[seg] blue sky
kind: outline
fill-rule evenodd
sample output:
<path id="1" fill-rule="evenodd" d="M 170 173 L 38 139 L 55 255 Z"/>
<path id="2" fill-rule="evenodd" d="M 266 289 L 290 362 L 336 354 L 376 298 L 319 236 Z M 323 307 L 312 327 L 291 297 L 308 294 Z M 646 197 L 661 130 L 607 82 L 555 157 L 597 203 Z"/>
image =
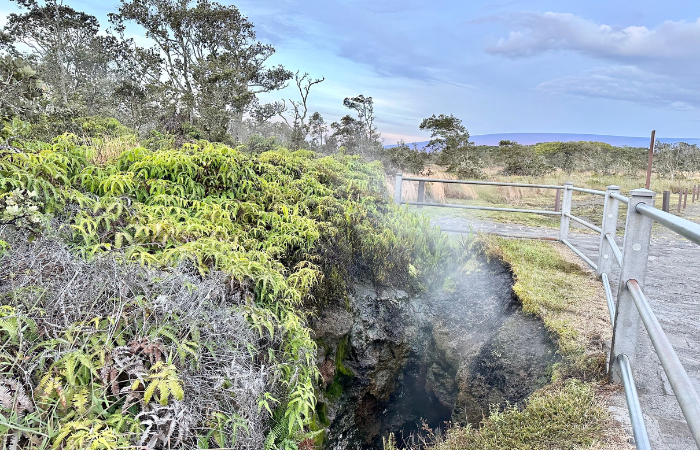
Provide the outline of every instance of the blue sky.
<path id="1" fill-rule="evenodd" d="M 659 137 L 700 137 L 700 1 L 668 1 L 548 1 L 526 0 L 479 1 L 411 0 L 242 0 L 222 3 L 235 5 L 255 24 L 259 39 L 273 44 L 278 51 L 271 61 L 327 80 L 313 89 L 309 101 L 312 110 L 317 110 L 330 122 L 347 113 L 342 104 L 343 97 L 361 94 L 374 97 L 377 123 L 387 145 L 402 137 L 405 141 L 425 140 L 427 135 L 417 129 L 422 118 L 435 114 L 455 114 L 473 134 L 516 132 L 583 133 L 646 136 L 655 128 Z M 70 5 L 104 18 L 119 2 L 65 0 Z M 265 96 L 264 100 L 295 97 L 293 89 Z M 0 0 L 0 12 L 13 10 L 11 2 Z"/>

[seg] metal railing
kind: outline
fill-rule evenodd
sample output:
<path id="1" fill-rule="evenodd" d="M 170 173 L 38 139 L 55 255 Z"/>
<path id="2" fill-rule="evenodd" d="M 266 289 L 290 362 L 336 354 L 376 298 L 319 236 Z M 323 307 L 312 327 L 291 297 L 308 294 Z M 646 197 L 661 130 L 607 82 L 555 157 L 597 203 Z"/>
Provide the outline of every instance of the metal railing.
<path id="1" fill-rule="evenodd" d="M 608 371 L 612 382 L 623 384 L 637 449 L 651 449 L 633 375 L 640 322 L 645 327 L 678 401 L 693 438 L 700 450 L 700 398 L 669 340 L 655 316 L 643 292 L 651 239 L 652 224 L 655 222 L 700 245 L 700 224 L 695 223 L 654 208 L 655 192 L 644 189 L 631 190 L 629 197 L 621 195 L 619 186 L 610 186 L 604 191 L 574 187 L 572 182 L 567 182 L 562 186 L 491 182 L 468 180 L 448 180 L 407 177 L 396 174 L 395 203 L 413 205 L 420 207 L 429 206 L 539 214 L 560 215 L 559 241 L 565 244 L 595 270 L 604 287 L 613 330 Z M 431 203 L 425 203 L 425 183 L 449 183 L 494 186 L 509 186 L 550 189 L 557 190 L 557 208 L 561 192 L 562 202 L 560 211 L 554 211 Z M 602 226 L 595 225 L 571 213 L 573 191 L 604 197 Z M 597 263 L 586 256 L 567 239 L 571 220 L 600 234 Z M 620 202 L 628 206 L 621 250 L 615 240 Z M 402 201 L 403 181 L 418 182 L 418 201 Z M 610 283 L 613 262 L 620 266 L 620 278 L 616 299 Z"/>

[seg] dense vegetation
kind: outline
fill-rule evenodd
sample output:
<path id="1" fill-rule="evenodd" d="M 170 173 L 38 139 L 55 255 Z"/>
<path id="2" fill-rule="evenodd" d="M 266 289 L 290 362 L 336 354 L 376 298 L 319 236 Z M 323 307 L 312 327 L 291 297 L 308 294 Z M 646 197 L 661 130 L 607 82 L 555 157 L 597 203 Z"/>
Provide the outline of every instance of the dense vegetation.
<path id="1" fill-rule="evenodd" d="M 317 374 L 314 345 L 304 318 L 319 302 L 343 300 L 349 279 L 360 277 L 378 283 L 424 288 L 421 283 L 446 259 L 448 243 L 422 219 L 390 205 L 383 198 L 383 173 L 379 164 L 364 164 L 355 156 L 320 157 L 312 152 L 279 150 L 253 155 L 219 144 L 204 142 L 154 151 L 136 146 L 103 163 L 93 163 L 94 148 L 82 144 L 74 135 L 62 135 L 50 143 L 14 139 L 0 159 L 0 203 L 2 207 L 2 339 L 0 343 L 0 406 L 5 417 L 0 425 L 7 446 L 69 448 L 115 448 L 129 444 L 196 447 L 287 448 L 314 436 L 314 384 Z"/>

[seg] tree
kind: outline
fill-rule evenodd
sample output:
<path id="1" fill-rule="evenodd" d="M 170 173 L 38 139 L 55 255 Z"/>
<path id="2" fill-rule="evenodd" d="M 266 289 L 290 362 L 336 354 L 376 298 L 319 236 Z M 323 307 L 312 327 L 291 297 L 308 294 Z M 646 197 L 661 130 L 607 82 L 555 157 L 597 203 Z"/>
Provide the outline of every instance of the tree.
<path id="1" fill-rule="evenodd" d="M 358 120 L 349 115 L 346 115 L 337 122 L 332 122 L 330 126 L 333 131 L 332 138 L 336 145 L 345 147 L 347 152 L 350 154 L 356 154 L 361 153 L 361 145 L 363 140 L 364 128 L 364 124 Z"/>
<path id="2" fill-rule="evenodd" d="M 118 14 L 111 15 L 111 21 L 123 31 L 124 21 L 132 21 L 144 28 L 146 36 L 156 42 L 151 54 L 158 55 L 159 78 L 150 81 L 161 85 L 164 98 L 163 105 L 172 117 L 181 117 L 193 124 L 199 124 L 211 140 L 224 140 L 231 120 L 242 121 L 243 115 L 259 93 L 267 92 L 285 87 L 293 74 L 280 65 L 267 68 L 266 63 L 275 50 L 272 46 L 257 41 L 253 26 L 239 11 L 235 6 L 226 6 L 207 0 L 137 0 L 122 0 Z"/>
<path id="3" fill-rule="evenodd" d="M 376 156 L 382 152 L 382 145 L 380 141 L 380 135 L 374 125 L 375 118 L 373 106 L 373 98 L 362 95 L 345 98 L 343 104 L 348 108 L 357 112 L 357 120 L 349 115 L 344 116 L 339 122 L 332 122 L 331 127 L 334 131 L 331 137 L 339 144 L 345 147 L 350 154 L 362 154 L 368 156 Z"/>
<path id="4" fill-rule="evenodd" d="M 654 166 L 658 174 L 669 177 L 672 181 L 683 171 L 689 169 L 700 150 L 695 144 L 691 145 L 683 142 L 673 143 L 664 143 L 656 141 L 654 149 L 656 155 L 654 161 Z"/>
<path id="5" fill-rule="evenodd" d="M 315 112 L 309 117 L 308 129 L 310 136 L 311 134 L 313 144 L 318 147 L 323 147 L 324 143 L 324 135 L 328 132 L 326 124 L 324 119 L 319 112 Z"/>
<path id="6" fill-rule="evenodd" d="M 422 150 L 417 150 L 415 142 L 412 148 L 401 139 L 395 146 L 385 149 L 382 161 L 384 164 L 387 173 L 394 173 L 398 170 L 402 172 L 407 173 L 426 175 L 431 172 L 425 168 L 429 158 L 429 154 Z"/>
<path id="7" fill-rule="evenodd" d="M 373 108 L 373 98 L 362 95 L 354 97 L 345 98 L 343 103 L 347 108 L 355 110 L 357 112 L 359 121 L 362 125 L 363 137 L 367 142 L 371 142 L 375 140 L 379 137 L 374 126 L 374 122 L 375 118 Z"/>
<path id="8" fill-rule="evenodd" d="M 312 86 L 323 82 L 326 78 L 312 79 L 308 73 L 300 75 L 297 71 L 294 77 L 300 95 L 300 100 L 294 100 L 290 99 L 289 101 L 292 106 L 292 113 L 293 117 L 291 125 L 282 113 L 279 114 L 291 129 L 292 131 L 291 143 L 290 147 L 295 150 L 300 148 L 305 141 L 308 133 L 308 129 L 305 122 L 308 112 L 308 97 Z"/>
<path id="9" fill-rule="evenodd" d="M 14 117 L 27 118 L 35 113 L 37 106 L 37 101 L 43 94 L 45 86 L 35 71 L 25 60 L 8 55 L 0 58 L 0 119 L 6 120 Z"/>
<path id="10" fill-rule="evenodd" d="M 504 173 L 508 175 L 517 175 L 536 176 L 546 173 L 549 169 L 543 156 L 536 153 L 534 148 L 530 146 L 521 145 L 514 141 L 501 141 L 499 144 L 500 151 L 504 156 L 505 164 Z"/>
<path id="11" fill-rule="evenodd" d="M 99 35 L 100 26 L 96 17 L 76 10 L 63 4 L 60 0 L 44 0 L 41 4 L 36 0 L 12 0 L 27 11 L 20 14 L 14 13 L 9 15 L 4 31 L 14 43 L 18 43 L 29 49 L 26 59 L 36 63 L 39 76 L 47 83 L 49 92 L 57 106 L 66 107 L 70 104 L 87 107 L 87 114 L 96 114 L 110 94 L 111 85 L 115 80 L 112 71 L 117 67 L 113 64 L 123 44 L 111 35 Z M 22 54 L 14 44 L 11 50 L 18 55 Z"/>
<path id="12" fill-rule="evenodd" d="M 460 177 L 473 178 L 483 178 L 482 163 L 473 150 L 473 145 L 469 140 L 468 130 L 463 126 L 461 120 L 452 115 L 441 114 L 438 116 L 434 115 L 423 120 L 419 126 L 419 130 L 427 130 L 431 132 L 431 138 L 426 148 L 440 152 L 438 159 L 439 164 L 447 166 L 448 171 L 457 173 Z"/>

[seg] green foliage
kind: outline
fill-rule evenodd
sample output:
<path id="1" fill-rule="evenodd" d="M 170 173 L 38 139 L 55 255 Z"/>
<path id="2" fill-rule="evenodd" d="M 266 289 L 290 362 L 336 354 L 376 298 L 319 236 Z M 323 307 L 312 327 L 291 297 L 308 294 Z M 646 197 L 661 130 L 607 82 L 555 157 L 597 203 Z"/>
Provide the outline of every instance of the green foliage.
<path id="1" fill-rule="evenodd" d="M 257 330 L 261 342 L 270 342 L 265 353 L 253 355 L 273 368 L 278 387 L 259 398 L 260 411 L 278 411 L 269 444 L 278 448 L 292 448 L 307 435 L 314 420 L 316 367 L 315 345 L 304 317 L 316 302 L 342 301 L 353 276 L 378 283 L 423 289 L 449 256 L 448 240 L 430 226 L 428 219 L 389 204 L 383 197 L 383 169 L 379 163 L 365 164 L 357 157 L 341 155 L 321 158 L 309 151 L 274 150 L 253 155 L 225 146 L 202 142 L 173 149 L 162 143 L 151 149 L 136 147 L 100 164 L 89 163 L 92 150 L 72 135 L 62 135 L 49 144 L 21 142 L 20 152 L 4 152 L 0 161 L 0 196 L 11 196 L 16 191 L 33 193 L 37 213 L 56 215 L 69 226 L 60 229 L 76 251 L 89 260 L 109 251 L 123 262 L 136 262 L 154 269 L 188 267 L 203 278 L 214 272 L 226 274 L 232 284 L 251 294 L 250 303 L 243 309 L 251 326 Z M 157 415 L 155 407 L 173 407 L 189 395 L 180 372 L 198 367 L 199 356 L 209 348 L 197 338 L 197 327 L 178 333 L 162 325 L 144 335 L 139 327 L 147 320 L 132 317 L 131 322 L 112 316 L 70 325 L 64 335 L 46 342 L 47 349 L 63 348 L 56 357 L 42 360 L 44 371 L 35 389 L 43 411 L 54 411 L 63 430 L 53 442 L 60 446 L 99 445 L 111 449 L 122 437 L 106 422 L 118 411 L 145 426 L 144 436 L 170 420 Z M 201 445 L 224 445 L 219 432 L 244 429 L 241 420 L 213 415 L 207 418 L 212 428 L 200 435 Z M 85 127 L 98 133 L 121 132 L 116 123 L 89 122 Z M 16 341 L 22 335 L 21 320 L 2 322 Z M 136 297 L 128 307 L 130 311 L 151 310 Z M 117 366 L 115 353 L 127 358 L 130 364 Z M 122 327 L 132 327 L 129 335 L 114 332 Z M 16 359 L 20 348 L 13 347 L 11 361 Z M 40 294 L 27 292 L 28 300 Z M 164 342 L 172 351 L 166 356 Z M 15 302 L 23 294 L 15 291 Z"/>
<path id="2" fill-rule="evenodd" d="M 401 141 L 396 146 L 385 149 L 381 157 L 385 167 L 388 172 L 401 172 L 415 174 L 420 174 L 424 172 L 426 163 L 428 162 L 429 156 L 427 152 L 411 148 L 405 142 Z"/>
<path id="3" fill-rule="evenodd" d="M 507 141 L 501 141 L 500 148 L 505 162 L 504 173 L 508 175 L 518 175 L 535 176 L 542 175 L 550 170 L 544 158 L 539 154 L 530 146 L 521 145 L 515 142 Z"/>

